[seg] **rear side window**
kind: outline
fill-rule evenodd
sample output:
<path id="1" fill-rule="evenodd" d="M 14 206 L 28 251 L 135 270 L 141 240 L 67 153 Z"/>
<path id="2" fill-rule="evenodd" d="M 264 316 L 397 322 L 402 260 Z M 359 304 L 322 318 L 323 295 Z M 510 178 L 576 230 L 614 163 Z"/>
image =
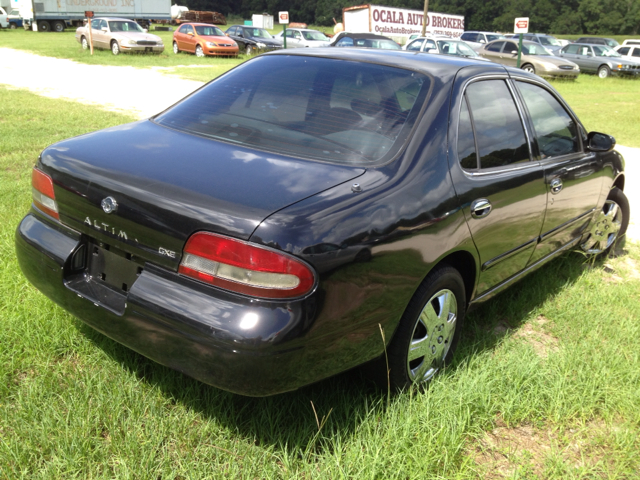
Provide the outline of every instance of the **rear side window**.
<path id="1" fill-rule="evenodd" d="M 542 158 L 572 154 L 580 151 L 580 144 L 578 138 L 578 129 L 574 120 L 557 100 L 546 90 L 536 85 L 524 82 L 516 82 L 524 100 L 533 123 L 540 152 Z"/>
<path id="2" fill-rule="evenodd" d="M 494 52 L 500 52 L 505 42 L 496 42 L 491 44 L 486 47 L 486 50 Z"/>
<path id="3" fill-rule="evenodd" d="M 409 70 L 366 63 L 300 56 L 275 55 L 256 58 L 220 77 L 169 110 L 154 119 L 158 124 L 186 132 L 248 147 L 279 153 L 350 164 L 370 164 L 391 158 L 405 142 L 428 95 L 431 83 L 429 77 Z"/>
<path id="4" fill-rule="evenodd" d="M 475 144 L 477 151 L 478 166 L 482 169 L 501 167 L 530 160 L 529 150 L 521 119 L 512 96 L 504 80 L 488 80 L 473 83 L 466 89 L 465 96 L 469 111 L 469 118 L 475 134 Z M 473 163 L 467 123 L 463 101 L 458 138 L 458 152 L 463 168 L 469 168 Z"/>

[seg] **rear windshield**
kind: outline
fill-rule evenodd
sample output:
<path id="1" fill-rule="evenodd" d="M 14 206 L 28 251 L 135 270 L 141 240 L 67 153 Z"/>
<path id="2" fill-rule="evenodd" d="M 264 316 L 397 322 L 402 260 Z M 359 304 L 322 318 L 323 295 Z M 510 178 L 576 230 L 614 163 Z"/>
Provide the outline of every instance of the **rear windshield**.
<path id="1" fill-rule="evenodd" d="M 404 143 L 428 94 L 430 83 L 429 77 L 413 71 L 373 64 L 312 57 L 275 55 L 258 57 L 229 72 L 154 119 L 158 124 L 186 132 L 248 147 L 284 154 L 347 164 L 368 164 L 384 161 L 393 156 Z"/>

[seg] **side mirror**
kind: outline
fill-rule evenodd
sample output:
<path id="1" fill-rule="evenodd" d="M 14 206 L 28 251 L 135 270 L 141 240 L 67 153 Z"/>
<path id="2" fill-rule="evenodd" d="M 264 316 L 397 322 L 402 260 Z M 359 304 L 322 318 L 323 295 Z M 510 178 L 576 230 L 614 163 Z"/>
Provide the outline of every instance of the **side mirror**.
<path id="1" fill-rule="evenodd" d="M 194 34 L 195 33 L 191 32 L 186 33 L 191 36 L 194 36 Z"/>
<path id="2" fill-rule="evenodd" d="M 615 147 L 616 141 L 614 137 L 609 135 L 597 132 L 590 132 L 587 136 L 587 147 L 590 151 L 597 152 L 606 152 L 611 151 Z"/>
<path id="3" fill-rule="evenodd" d="M 108 28 L 107 27 L 103 27 L 102 26 L 101 31 L 106 32 L 108 31 Z"/>

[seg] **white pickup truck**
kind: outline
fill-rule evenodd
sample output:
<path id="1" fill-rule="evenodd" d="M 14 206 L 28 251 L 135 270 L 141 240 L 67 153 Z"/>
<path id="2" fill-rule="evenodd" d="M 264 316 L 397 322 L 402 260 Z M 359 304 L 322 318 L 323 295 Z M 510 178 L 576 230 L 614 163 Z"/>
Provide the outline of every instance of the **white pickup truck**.
<path id="1" fill-rule="evenodd" d="M 7 12 L 3 9 L 5 8 L 0 7 L 0 27 L 3 28 L 7 28 L 9 27 L 8 16 Z"/>

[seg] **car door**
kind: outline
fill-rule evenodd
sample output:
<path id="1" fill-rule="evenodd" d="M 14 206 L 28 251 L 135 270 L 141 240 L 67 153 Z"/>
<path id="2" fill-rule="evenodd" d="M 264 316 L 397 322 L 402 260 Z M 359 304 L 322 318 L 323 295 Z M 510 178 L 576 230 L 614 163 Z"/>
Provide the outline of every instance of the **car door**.
<path id="1" fill-rule="evenodd" d="M 494 62 L 501 63 L 501 50 L 505 43 L 504 41 L 496 41 L 484 46 L 480 50 L 480 54 L 484 57 Z"/>
<path id="2" fill-rule="evenodd" d="M 453 91 L 451 122 L 455 129 L 449 137 L 456 139 L 450 148 L 450 167 L 455 190 L 480 258 L 480 267 L 476 295 L 484 295 L 525 269 L 536 247 L 544 218 L 546 203 L 546 191 L 543 169 L 538 162 L 532 160 L 531 142 L 525 129 L 520 105 L 516 101 L 517 97 L 505 73 L 486 79 L 457 80 Z"/>
<path id="3" fill-rule="evenodd" d="M 90 24 L 91 32 L 91 40 L 93 43 L 94 48 L 98 48 L 102 49 L 106 48 L 104 38 L 106 33 L 101 30 L 101 25 L 104 20 L 98 19 L 92 19 Z"/>
<path id="4" fill-rule="evenodd" d="M 544 168 L 547 202 L 547 206 L 539 243 L 530 261 L 533 263 L 557 251 L 574 245 L 579 241 L 591 218 L 603 185 L 603 165 L 596 153 L 585 151 L 583 145 L 583 131 L 578 121 L 555 93 L 543 84 L 530 80 L 521 79 L 515 82 L 530 120 L 531 131 L 534 138 L 534 154 Z"/>
<path id="5" fill-rule="evenodd" d="M 185 25 L 183 40 L 184 50 L 191 53 L 195 52 L 196 42 L 195 36 L 195 32 L 192 25 Z"/>
<path id="6" fill-rule="evenodd" d="M 499 62 L 505 65 L 516 67 L 517 66 L 518 44 L 512 41 L 506 41 L 501 53 L 500 59 L 502 60 Z"/>
<path id="7" fill-rule="evenodd" d="M 592 48 L 588 45 L 570 45 L 566 47 L 566 53 L 559 56 L 569 59 L 580 66 L 581 71 L 594 73 L 596 72 L 599 64 L 593 53 Z M 567 53 L 569 52 L 576 52 L 574 53 Z"/>

